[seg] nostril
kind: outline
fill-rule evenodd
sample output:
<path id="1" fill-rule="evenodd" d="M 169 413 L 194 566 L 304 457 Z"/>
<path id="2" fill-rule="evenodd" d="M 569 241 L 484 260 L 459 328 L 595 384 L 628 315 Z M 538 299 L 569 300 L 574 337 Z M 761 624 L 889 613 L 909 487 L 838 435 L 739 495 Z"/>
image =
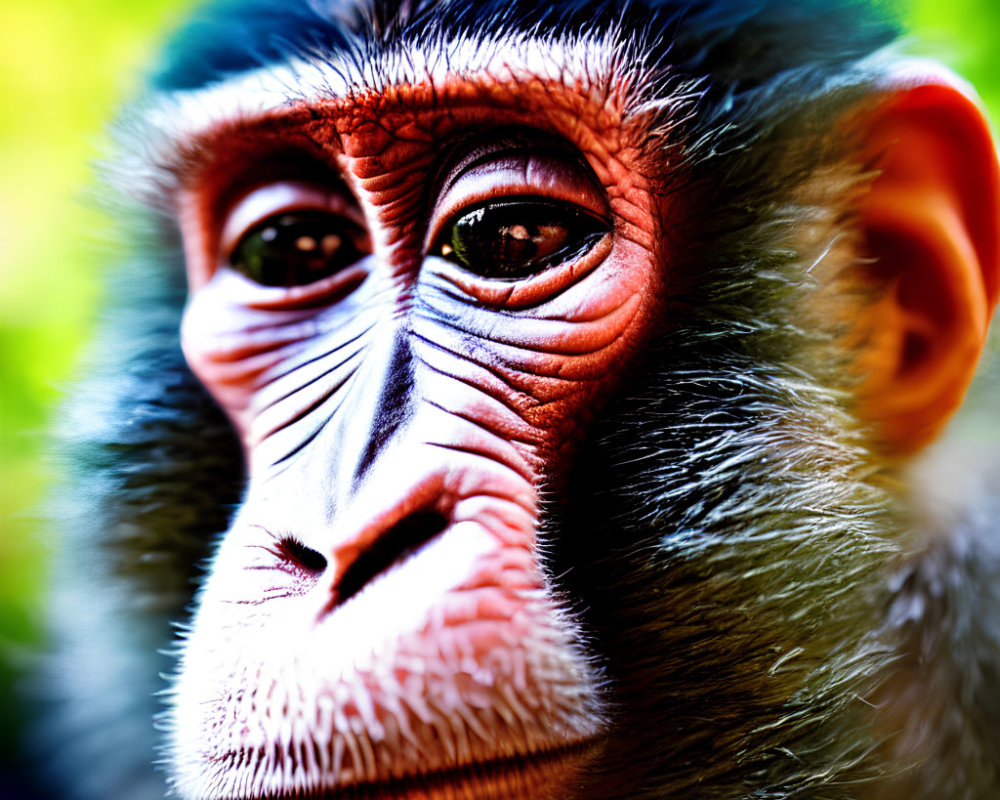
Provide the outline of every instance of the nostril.
<path id="1" fill-rule="evenodd" d="M 425 543 L 444 530 L 448 523 L 447 517 L 435 511 L 419 511 L 405 517 L 380 536 L 345 569 L 336 588 L 336 594 L 331 607 L 342 604 L 360 591 L 370 582 L 393 566 L 401 563 L 419 550 Z"/>
<path id="2" fill-rule="evenodd" d="M 321 553 L 306 546 L 298 540 L 292 537 L 285 537 L 280 541 L 281 556 L 295 567 L 313 577 L 322 574 L 327 566 L 327 560 Z"/>

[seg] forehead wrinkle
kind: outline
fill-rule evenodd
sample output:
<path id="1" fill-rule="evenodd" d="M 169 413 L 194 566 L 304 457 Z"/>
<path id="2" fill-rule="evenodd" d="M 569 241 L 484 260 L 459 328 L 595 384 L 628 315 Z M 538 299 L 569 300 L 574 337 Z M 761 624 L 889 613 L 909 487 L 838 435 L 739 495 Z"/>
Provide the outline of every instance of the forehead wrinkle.
<path id="1" fill-rule="evenodd" d="M 448 41 L 382 43 L 375 41 L 358 42 L 355 48 L 333 56 L 306 53 L 208 87 L 151 96 L 117 126 L 118 154 L 105 171 L 111 184 L 128 197 L 154 209 L 167 210 L 190 161 L 197 161 L 197 143 L 222 126 L 233 131 L 267 119 L 301 111 L 303 103 L 317 102 L 367 106 L 398 89 L 422 84 L 441 88 L 449 77 L 510 82 L 533 80 L 564 86 L 614 114 L 625 124 L 629 118 L 662 111 L 665 102 L 652 100 L 663 92 L 670 70 L 650 63 L 640 43 L 609 30 L 599 34 L 536 37 L 525 34 L 461 36 Z M 682 86 L 670 94 L 681 104 L 694 96 Z"/>

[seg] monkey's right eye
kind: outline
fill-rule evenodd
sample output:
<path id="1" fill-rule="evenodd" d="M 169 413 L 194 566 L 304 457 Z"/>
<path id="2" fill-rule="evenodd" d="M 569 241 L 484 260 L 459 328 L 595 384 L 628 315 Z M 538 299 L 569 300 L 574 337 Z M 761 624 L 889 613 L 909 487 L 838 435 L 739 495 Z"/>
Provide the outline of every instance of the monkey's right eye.
<path id="1" fill-rule="evenodd" d="M 236 243 L 229 256 L 230 266 L 256 283 L 267 286 L 298 286 L 310 284 L 332 275 L 354 264 L 370 251 L 367 234 L 364 229 L 338 214 L 318 209 L 302 209 L 274 214 L 247 231 Z"/>
<path id="2" fill-rule="evenodd" d="M 512 198 L 511 200 L 490 202 L 470 210 L 463 210 L 444 230 L 444 236 L 431 251 L 486 279 L 518 279 L 528 277 L 549 267 L 578 256 L 590 249 L 607 232 L 608 226 L 601 218 L 569 203 L 535 198 Z"/>
<path id="3" fill-rule="evenodd" d="M 605 191 L 581 156 L 570 145 L 527 131 L 513 131 L 486 140 L 477 138 L 456 151 L 454 162 L 442 169 L 441 187 L 432 211 L 425 241 L 426 254 L 446 260 L 467 273 L 491 281 L 523 281 L 562 264 L 578 261 L 614 231 Z"/>

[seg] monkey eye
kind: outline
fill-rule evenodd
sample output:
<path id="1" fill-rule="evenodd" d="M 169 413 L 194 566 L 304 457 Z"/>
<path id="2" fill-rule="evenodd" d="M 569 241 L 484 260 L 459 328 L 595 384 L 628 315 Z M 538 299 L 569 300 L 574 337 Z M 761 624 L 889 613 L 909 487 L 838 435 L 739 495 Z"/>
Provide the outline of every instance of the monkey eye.
<path id="1" fill-rule="evenodd" d="M 317 209 L 288 210 L 272 215 L 250 229 L 239 238 L 229 256 L 230 266 L 256 283 L 268 286 L 299 286 L 309 284 L 330 276 L 355 263 L 370 251 L 367 234 L 364 229 L 339 214 Z"/>
<path id="2" fill-rule="evenodd" d="M 431 252 L 483 278 L 514 280 L 524 278 L 583 255 L 609 231 L 608 223 L 598 216 L 571 203 L 557 200 L 533 198 L 512 198 L 484 203 L 476 207 L 464 209 L 445 225 Z"/>

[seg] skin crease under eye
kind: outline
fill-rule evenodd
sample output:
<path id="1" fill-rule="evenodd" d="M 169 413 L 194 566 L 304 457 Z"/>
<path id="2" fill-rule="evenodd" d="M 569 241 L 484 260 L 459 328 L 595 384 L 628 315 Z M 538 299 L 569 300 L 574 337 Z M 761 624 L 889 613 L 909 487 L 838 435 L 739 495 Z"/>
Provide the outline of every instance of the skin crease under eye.
<path id="1" fill-rule="evenodd" d="M 579 166 L 553 156 L 519 153 L 499 157 L 498 159 L 479 164 L 464 172 L 448 186 L 435 205 L 424 246 L 425 251 L 437 240 L 446 224 L 450 223 L 463 209 L 494 198 L 523 195 L 560 200 L 579 206 L 602 218 L 606 218 L 608 213 L 606 200 L 592 178 Z"/>
<path id="2" fill-rule="evenodd" d="M 341 193 L 320 185 L 296 181 L 288 181 L 268 184 L 255 189 L 241 198 L 227 215 L 220 239 L 220 262 L 226 264 L 243 236 L 253 227 L 268 217 L 278 213 L 293 210 L 311 210 L 326 211 L 343 217 L 362 229 L 366 228 L 365 220 L 357 206 Z"/>

